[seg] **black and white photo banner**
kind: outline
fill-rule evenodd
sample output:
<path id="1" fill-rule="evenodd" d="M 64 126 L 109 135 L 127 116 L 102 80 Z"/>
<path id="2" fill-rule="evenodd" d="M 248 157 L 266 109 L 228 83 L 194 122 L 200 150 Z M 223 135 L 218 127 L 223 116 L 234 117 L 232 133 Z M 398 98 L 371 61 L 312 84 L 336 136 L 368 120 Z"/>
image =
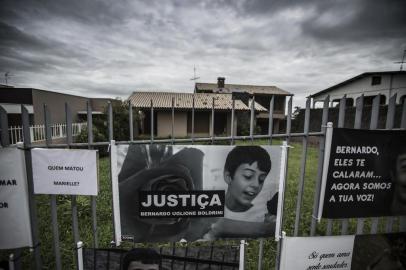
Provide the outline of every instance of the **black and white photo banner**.
<path id="1" fill-rule="evenodd" d="M 116 239 L 132 240 L 138 242 L 148 241 L 211 240 L 222 238 L 252 238 L 273 236 L 279 231 L 281 206 L 280 182 L 284 177 L 284 165 L 281 161 L 283 152 L 281 146 L 212 146 L 146 145 L 116 145 L 112 143 L 111 149 L 113 198 L 113 206 L 115 219 Z"/>
<path id="2" fill-rule="evenodd" d="M 282 248 L 280 266 L 280 270 L 289 270 L 293 269 L 298 270 L 341 269 L 363 270 L 367 269 L 374 270 L 406 269 L 406 233 L 394 233 L 392 234 L 360 235 L 305 237 L 284 237 L 282 241 Z"/>
<path id="3" fill-rule="evenodd" d="M 5 148 L 0 148 L 0 249 L 11 249 L 32 246 L 32 241 L 28 194 L 27 179 L 24 152 L 23 150 L 13 147 L 7 147 Z"/>
<path id="4" fill-rule="evenodd" d="M 318 218 L 334 218 L 372 217 L 406 215 L 406 130 L 361 130 L 341 128 L 327 128 L 326 145 Z"/>

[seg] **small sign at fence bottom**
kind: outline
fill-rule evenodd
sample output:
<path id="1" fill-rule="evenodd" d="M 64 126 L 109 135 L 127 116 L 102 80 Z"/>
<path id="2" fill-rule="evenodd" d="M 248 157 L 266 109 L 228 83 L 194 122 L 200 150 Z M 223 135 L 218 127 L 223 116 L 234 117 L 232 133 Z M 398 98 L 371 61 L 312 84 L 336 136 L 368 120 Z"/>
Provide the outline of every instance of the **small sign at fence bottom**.
<path id="1" fill-rule="evenodd" d="M 354 270 L 377 269 L 406 269 L 406 233 L 396 233 L 392 234 L 362 235 L 307 237 L 287 237 L 283 239 L 282 251 L 280 269 L 285 270 L 295 269 L 300 270 L 337 269 L 350 269 Z"/>

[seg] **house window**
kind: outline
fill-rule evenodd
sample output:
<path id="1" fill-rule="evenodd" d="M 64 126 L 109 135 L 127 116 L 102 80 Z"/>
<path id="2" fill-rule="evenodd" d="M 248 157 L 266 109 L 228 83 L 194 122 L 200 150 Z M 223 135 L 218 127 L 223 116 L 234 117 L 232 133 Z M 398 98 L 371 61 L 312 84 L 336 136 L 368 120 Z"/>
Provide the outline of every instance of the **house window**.
<path id="1" fill-rule="evenodd" d="M 372 85 L 380 85 L 381 83 L 381 76 L 372 76 L 371 86 Z"/>

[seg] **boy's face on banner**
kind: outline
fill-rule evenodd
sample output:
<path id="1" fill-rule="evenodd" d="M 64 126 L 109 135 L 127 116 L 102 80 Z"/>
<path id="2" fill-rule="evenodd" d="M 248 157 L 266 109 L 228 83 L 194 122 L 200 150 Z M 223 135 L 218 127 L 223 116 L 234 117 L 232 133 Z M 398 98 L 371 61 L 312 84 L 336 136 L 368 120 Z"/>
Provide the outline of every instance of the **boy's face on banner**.
<path id="1" fill-rule="evenodd" d="M 233 211 L 244 211 L 248 210 L 251 206 L 251 202 L 255 199 L 262 189 L 263 184 L 266 178 L 267 174 L 266 172 L 262 171 L 258 168 L 258 162 L 253 162 L 255 163 L 249 164 L 245 163 L 240 165 L 235 171 L 234 176 L 230 176 L 229 172 L 225 172 L 225 180 L 229 186 L 227 192 L 228 196 L 226 196 L 226 204 L 229 209 Z"/>

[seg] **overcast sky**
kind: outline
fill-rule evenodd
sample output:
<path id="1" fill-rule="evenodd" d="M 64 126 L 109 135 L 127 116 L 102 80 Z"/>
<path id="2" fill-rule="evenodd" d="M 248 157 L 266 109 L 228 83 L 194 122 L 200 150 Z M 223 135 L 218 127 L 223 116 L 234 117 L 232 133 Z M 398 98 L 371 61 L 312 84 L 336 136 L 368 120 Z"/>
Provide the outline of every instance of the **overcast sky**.
<path id="1" fill-rule="evenodd" d="M 406 0 L 350 0 L 346 1 L 316 0 L 289 1 L 285 0 L 222 0 L 118 1 L 48 0 L 36 1 L 1 0 L 0 5 L 0 83 L 5 83 L 4 74 L 10 72 L 9 84 L 20 87 L 31 87 L 93 97 L 127 97 L 135 90 L 151 90 L 192 92 L 194 87 L 193 76 L 193 66 L 197 69 L 198 82 L 216 82 L 217 77 L 226 76 L 226 83 L 268 85 L 275 85 L 294 94 L 295 105 L 304 105 L 304 97 L 353 76 L 369 71 L 399 70 L 400 65 L 393 63 L 401 60 L 406 44 Z"/>

